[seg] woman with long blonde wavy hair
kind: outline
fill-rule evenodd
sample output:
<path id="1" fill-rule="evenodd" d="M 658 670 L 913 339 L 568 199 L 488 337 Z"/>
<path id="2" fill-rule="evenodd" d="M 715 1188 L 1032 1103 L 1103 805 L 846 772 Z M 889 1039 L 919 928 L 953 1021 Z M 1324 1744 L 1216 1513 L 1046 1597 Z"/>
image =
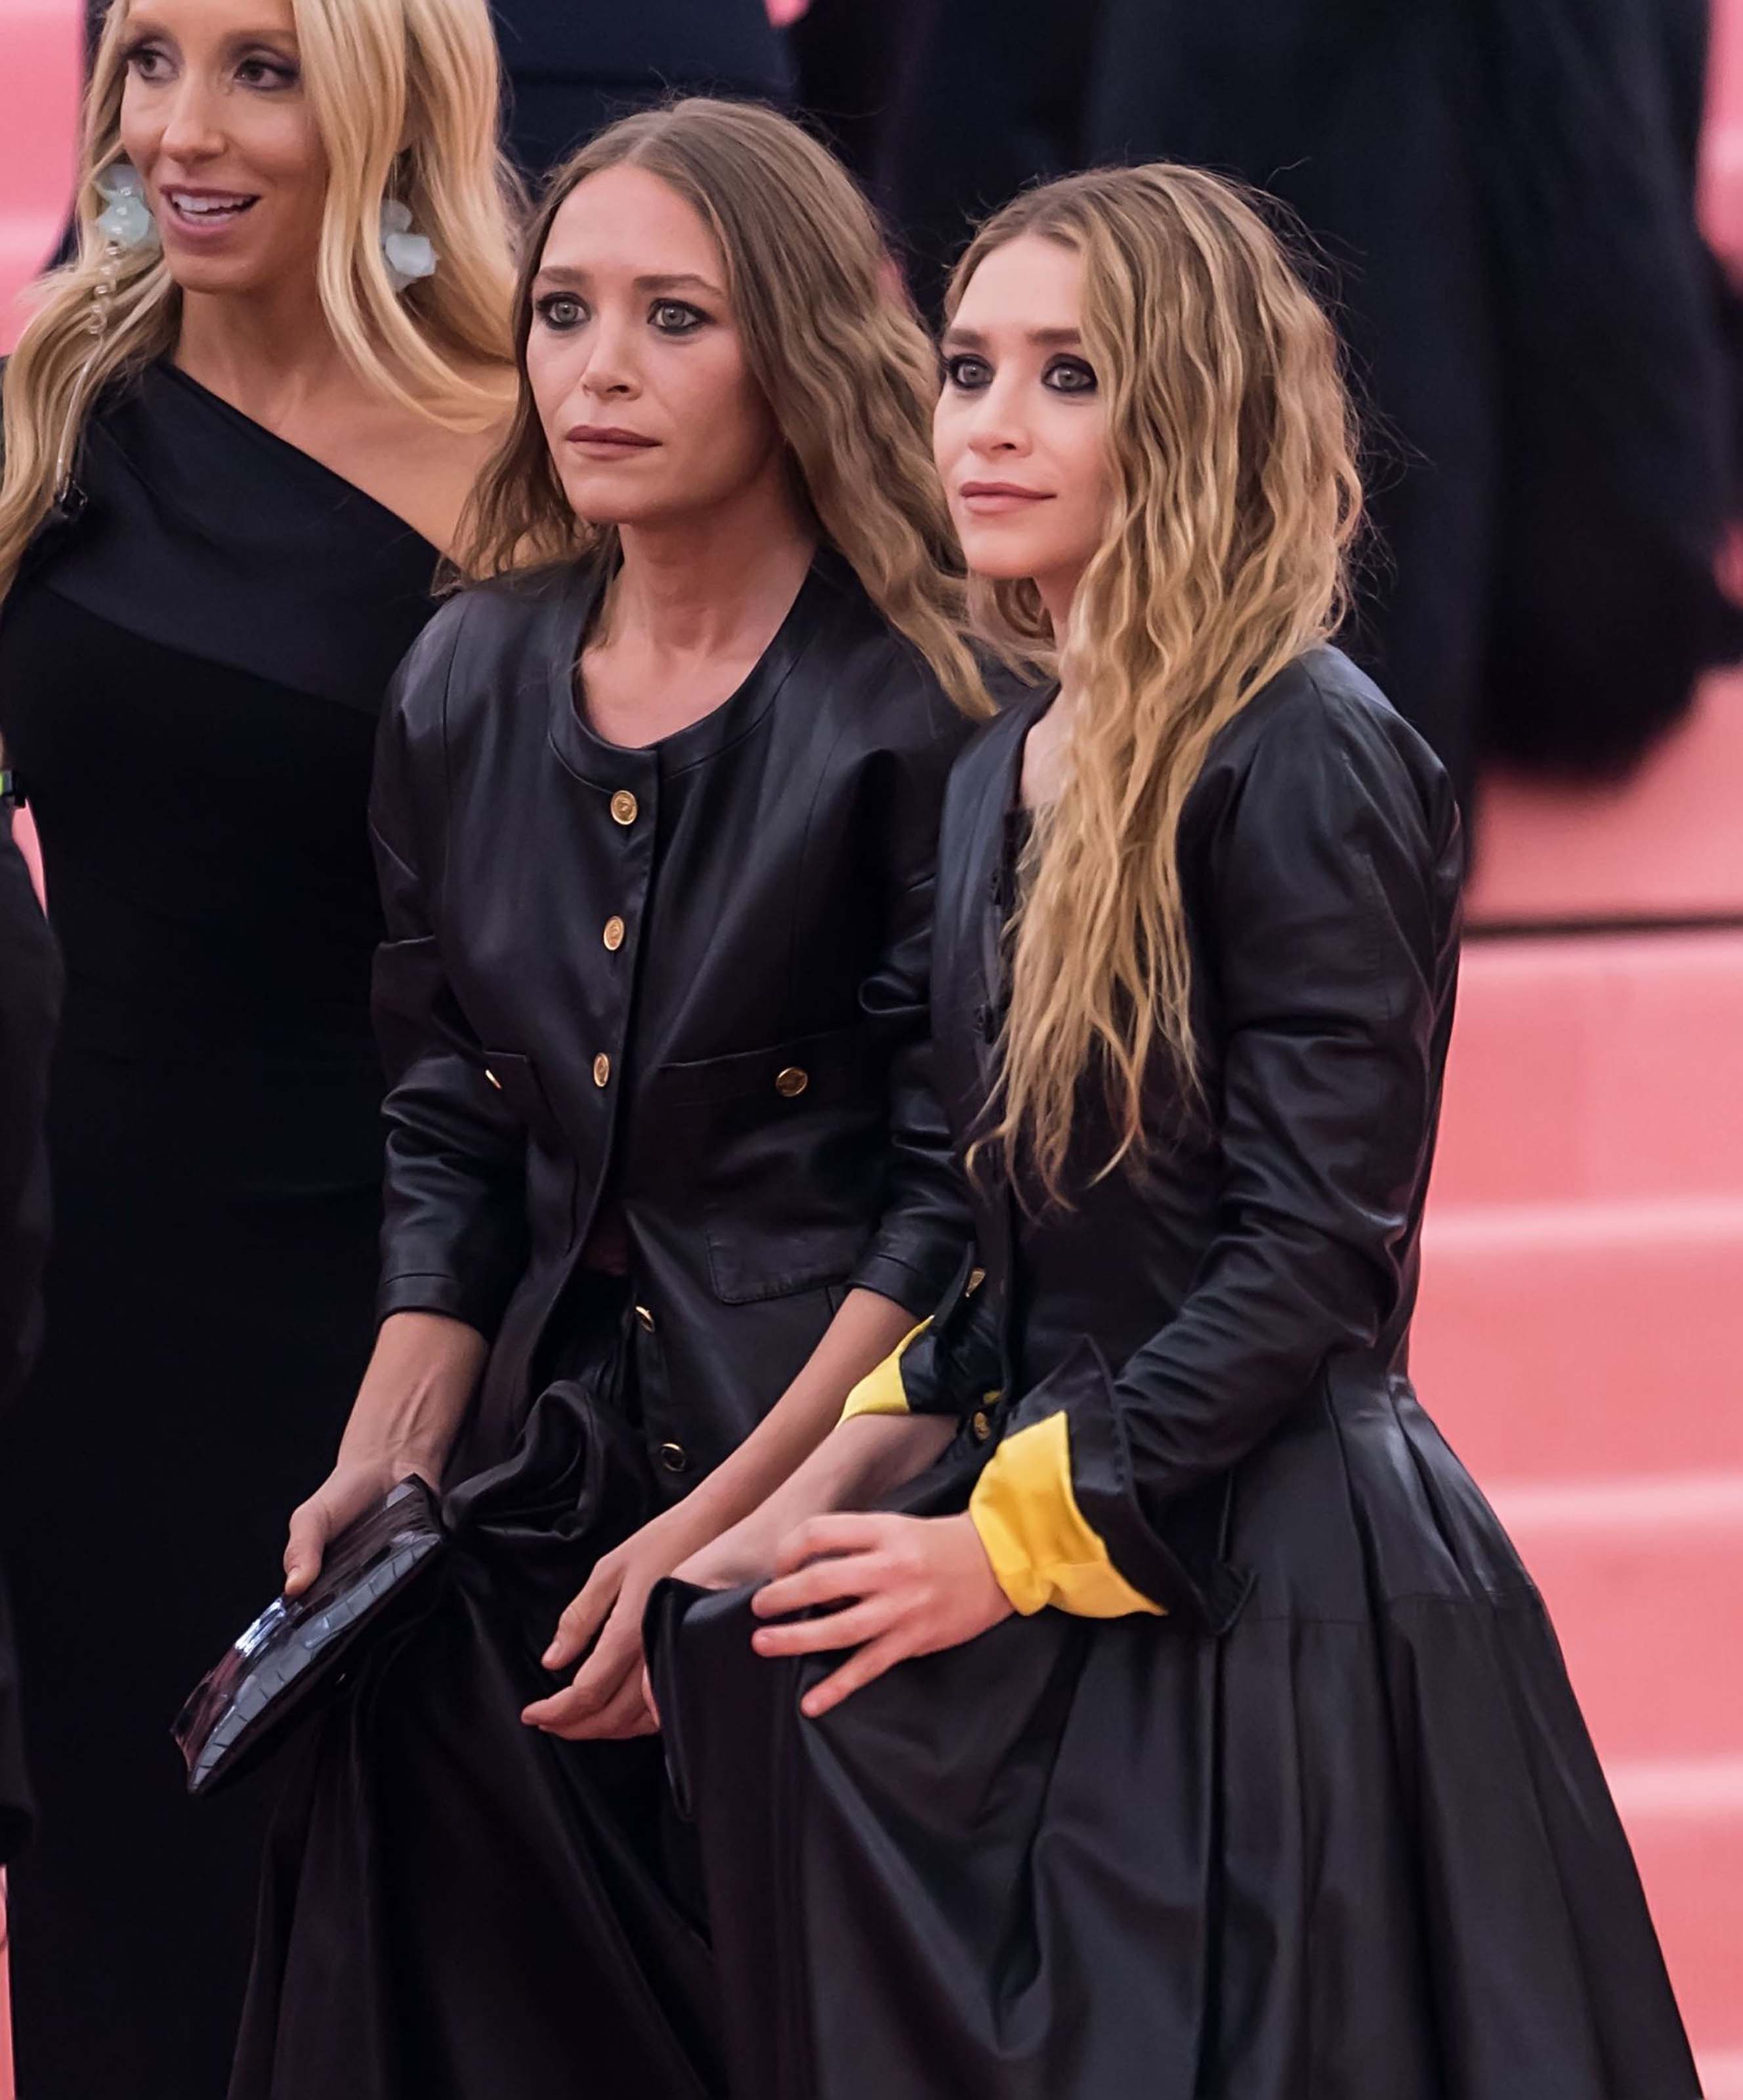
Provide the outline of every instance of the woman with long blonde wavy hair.
<path id="1" fill-rule="evenodd" d="M 464 500 L 511 401 L 512 192 L 498 160 L 496 56 L 486 0 L 113 0 L 94 59 L 77 190 L 77 257 L 44 279 L 4 378 L 4 466 L 0 484 L 0 740 L 36 820 L 68 983 L 49 1111 L 56 1220 L 44 1356 L 0 1449 L 0 1537 L 13 1568 L 42 1833 L 13 1876 L 11 1959 L 24 2089 L 166 2100 L 223 2090 L 243 1988 L 265 1812 L 257 1794 L 190 1808 L 165 1732 L 185 1692 L 271 1591 L 282 1509 L 318 1476 L 369 1347 L 383 1148 L 367 988 L 382 923 L 365 823 L 375 726 L 391 673 L 426 619 Z"/>
<path id="2" fill-rule="evenodd" d="M 444 1582 L 426 1611 L 371 1647 L 306 1736 L 276 1840 L 232 2099 L 704 2099 L 718 2091 L 718 1998 L 643 1683 L 641 1619 L 653 1584 L 757 1504 L 829 1431 L 847 1397 L 946 1286 L 966 1221 L 929 1080 L 926 968 L 942 785 L 983 698 L 927 436 L 936 360 L 890 277 L 873 216 L 842 169 L 798 128 L 765 108 L 697 98 L 623 120 L 558 170 L 528 236 L 515 311 L 518 399 L 458 546 L 474 582 L 430 623 L 395 686 L 380 748 L 373 814 L 390 924 L 375 999 L 392 1084 L 380 1337 L 329 1479 L 291 1516 L 287 1586 L 302 1594 L 338 1533 L 413 1473 L 443 1489 Z"/>
<path id="3" fill-rule="evenodd" d="M 851 1400 L 837 1430 L 763 1508 L 684 1567 L 655 1600 L 654 1690 L 697 1822 L 739 2100 L 1491 2100 L 1502 2093 L 1694 2100 L 1697 2080 L 1631 1860 L 1538 1597 L 1492 1514 L 1414 1396 L 1405 1364 L 1420 1231 L 1453 1002 L 1462 848 L 1453 794 L 1428 748 L 1332 643 L 1361 492 L 1335 333 L 1255 199 L 1201 170 L 1158 165 L 1074 176 L 1021 197 L 982 230 L 954 278 L 934 435 L 938 464 L 988 631 L 1052 675 L 982 732 L 952 772 L 942 839 L 933 989 L 936 1070 L 973 1215 L 953 1291 Z"/>

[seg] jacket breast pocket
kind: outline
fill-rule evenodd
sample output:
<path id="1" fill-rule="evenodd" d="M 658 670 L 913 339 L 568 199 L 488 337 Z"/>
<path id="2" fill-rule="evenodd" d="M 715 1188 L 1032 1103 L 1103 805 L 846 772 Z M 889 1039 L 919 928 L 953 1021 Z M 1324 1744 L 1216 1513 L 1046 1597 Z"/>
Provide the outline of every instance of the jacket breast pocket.
<path id="1" fill-rule="evenodd" d="M 755 1052 L 662 1068 L 660 1089 L 684 1132 L 699 1187 L 712 1288 L 723 1304 L 748 1304 L 844 1282 L 857 1264 L 877 1221 L 882 1190 L 887 1127 L 887 1081 L 872 1030 L 858 1026 L 785 1041 Z"/>

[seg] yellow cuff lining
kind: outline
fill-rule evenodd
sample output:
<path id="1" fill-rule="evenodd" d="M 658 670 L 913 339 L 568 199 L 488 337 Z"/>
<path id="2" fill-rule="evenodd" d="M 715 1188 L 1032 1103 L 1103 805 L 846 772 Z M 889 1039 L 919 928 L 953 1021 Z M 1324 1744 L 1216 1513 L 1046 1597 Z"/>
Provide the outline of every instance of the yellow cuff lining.
<path id="1" fill-rule="evenodd" d="M 843 1407 L 841 1422 L 861 1414 L 907 1414 L 910 1410 L 900 1371 L 900 1360 L 909 1346 L 932 1325 L 930 1317 L 914 1327 L 894 1351 L 852 1388 Z"/>
<path id="2" fill-rule="evenodd" d="M 1163 1616 L 1165 1609 L 1136 1590 L 1114 1567 L 1101 1537 L 1088 1524 L 1078 1505 L 1072 1479 L 1067 1416 L 1060 1411 L 1004 1438 L 983 1470 L 970 1498 L 969 1511 L 1000 1586 L 1017 1612 L 1030 1616 L 1049 1604 L 1078 1616 L 1105 1619 L 1138 1612 Z"/>

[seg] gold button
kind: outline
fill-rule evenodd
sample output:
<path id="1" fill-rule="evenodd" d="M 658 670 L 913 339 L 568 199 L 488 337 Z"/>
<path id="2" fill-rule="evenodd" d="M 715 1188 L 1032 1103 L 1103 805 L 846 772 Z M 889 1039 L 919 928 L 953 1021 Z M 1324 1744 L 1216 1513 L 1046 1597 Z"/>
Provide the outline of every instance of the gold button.
<path id="1" fill-rule="evenodd" d="M 603 944 L 608 951 L 614 952 L 620 949 L 624 938 L 625 924 L 622 917 L 614 915 L 605 922 L 602 935 Z"/>
<path id="2" fill-rule="evenodd" d="M 611 1061 L 606 1054 L 601 1052 L 594 1060 L 593 1075 L 596 1088 L 603 1088 L 607 1085 L 611 1074 Z"/>
<path id="3" fill-rule="evenodd" d="M 489 1084 L 496 1090 L 501 1091 L 501 1082 L 492 1070 L 485 1068 L 484 1075 Z"/>
<path id="4" fill-rule="evenodd" d="M 613 818 L 620 826 L 629 827 L 635 822 L 638 813 L 638 798 L 631 791 L 620 789 L 611 796 L 610 810 Z"/>
<path id="5" fill-rule="evenodd" d="M 774 1083 L 778 1092 L 786 1098 L 796 1098 L 805 1092 L 809 1083 L 809 1075 L 803 1068 L 791 1066 L 780 1070 Z"/>
<path id="6" fill-rule="evenodd" d="M 651 1332 L 654 1331 L 655 1325 L 655 1318 L 650 1308 L 644 1305 L 638 1304 L 633 1308 L 636 1318 L 645 1330 Z"/>
<path id="7" fill-rule="evenodd" d="M 659 1446 L 659 1458 L 663 1467 L 669 1472 L 680 1473 L 686 1470 L 690 1462 L 688 1456 L 682 1446 L 674 1442 L 666 1442 Z"/>
<path id="8" fill-rule="evenodd" d="M 992 1433 L 992 1425 L 989 1414 L 983 1410 L 975 1411 L 971 1419 L 971 1430 L 976 1440 L 983 1442 L 989 1440 Z"/>

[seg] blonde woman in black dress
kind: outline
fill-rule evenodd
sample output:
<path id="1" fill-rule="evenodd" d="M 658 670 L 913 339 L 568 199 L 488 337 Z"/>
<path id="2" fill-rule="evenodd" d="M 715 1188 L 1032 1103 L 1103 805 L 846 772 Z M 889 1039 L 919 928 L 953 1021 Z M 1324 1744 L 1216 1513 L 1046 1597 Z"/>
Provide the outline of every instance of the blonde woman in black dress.
<path id="1" fill-rule="evenodd" d="M 955 1290 L 854 1398 L 836 1433 L 762 1511 L 679 1573 L 727 1595 L 663 1590 L 657 1690 L 676 1771 L 698 1815 L 739 2100 L 1695 2100 L 1697 2082 L 1633 1864 L 1539 1598 L 1493 1515 L 1414 1396 L 1407 1342 L 1456 969 L 1461 832 L 1446 774 L 1384 698 L 1330 643 L 1360 495 L 1333 332 L 1250 200 L 1202 171 L 1163 165 L 1079 176 L 1026 195 L 982 230 L 955 276 L 934 440 L 954 518 L 990 622 L 1057 678 L 986 729 L 952 770 L 942 834 L 932 992 L 938 1079 L 975 1216 Z M 865 1506 L 906 1473 L 904 1510 Z"/>
<path id="2" fill-rule="evenodd" d="M 167 1731 L 182 1696 L 276 1586 L 285 1507 L 318 1478 L 369 1346 L 381 1177 L 380 1075 L 366 1006 L 380 920 L 364 815 L 377 713 L 391 670 L 429 615 L 437 563 L 505 404 L 511 232 L 495 147 L 496 56 L 484 0 L 117 0 L 105 22 L 90 90 L 77 260 L 51 280 L 5 374 L 6 472 L 0 495 L 0 733 L 36 817 L 68 984 L 50 1110 L 58 1243 L 48 1271 L 46 1349 L 0 1454 L 0 1540 L 13 1578 L 40 1829 L 13 1875 L 11 1952 L 22 2089 L 79 2098 L 182 2100 L 222 2090 L 248 1953 L 263 1804 L 258 1793 L 191 1806 Z"/>

